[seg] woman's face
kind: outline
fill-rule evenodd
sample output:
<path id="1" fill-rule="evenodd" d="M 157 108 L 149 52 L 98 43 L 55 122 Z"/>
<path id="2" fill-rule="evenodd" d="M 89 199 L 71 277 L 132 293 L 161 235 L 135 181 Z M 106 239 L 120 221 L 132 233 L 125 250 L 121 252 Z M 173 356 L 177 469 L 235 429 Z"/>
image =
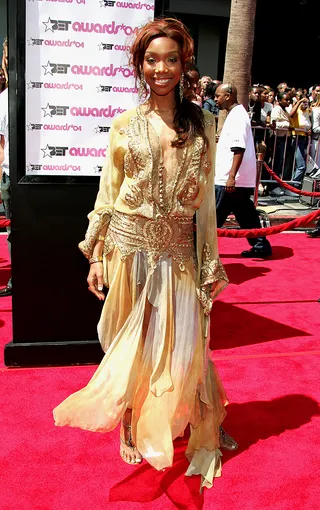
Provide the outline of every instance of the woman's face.
<path id="1" fill-rule="evenodd" d="M 268 97 L 269 93 L 267 90 L 268 89 L 262 89 L 261 92 L 261 99 L 263 102 L 267 102 L 268 101 Z"/>
<path id="2" fill-rule="evenodd" d="M 0 70 L 0 85 L 1 85 L 6 82 L 6 78 L 4 70 L 1 67 Z"/>
<path id="3" fill-rule="evenodd" d="M 300 105 L 301 110 L 303 110 L 303 111 L 307 110 L 309 106 L 309 102 L 308 98 L 304 98 L 301 104 Z"/>
<path id="4" fill-rule="evenodd" d="M 290 96 L 289 94 L 285 94 L 282 98 L 279 103 L 283 108 L 287 108 L 289 106 L 290 102 Z"/>
<path id="5" fill-rule="evenodd" d="M 212 79 L 209 77 L 207 76 L 203 76 L 205 77 L 202 77 L 200 81 L 201 81 L 201 85 L 204 90 L 208 84 L 212 82 Z"/>
<path id="6" fill-rule="evenodd" d="M 254 87 L 251 91 L 249 96 L 251 100 L 255 102 L 259 101 L 260 97 L 260 89 L 258 87 Z"/>
<path id="7" fill-rule="evenodd" d="M 273 103 L 274 101 L 274 92 L 272 91 L 271 90 L 268 94 L 268 101 L 269 103 Z"/>
<path id="8" fill-rule="evenodd" d="M 173 92 L 175 87 L 179 83 L 182 72 L 182 65 L 180 55 L 180 49 L 177 42 L 167 37 L 159 37 L 151 42 L 147 48 L 144 56 L 143 69 L 145 80 L 151 90 L 151 93 L 161 96 L 165 96 Z"/>

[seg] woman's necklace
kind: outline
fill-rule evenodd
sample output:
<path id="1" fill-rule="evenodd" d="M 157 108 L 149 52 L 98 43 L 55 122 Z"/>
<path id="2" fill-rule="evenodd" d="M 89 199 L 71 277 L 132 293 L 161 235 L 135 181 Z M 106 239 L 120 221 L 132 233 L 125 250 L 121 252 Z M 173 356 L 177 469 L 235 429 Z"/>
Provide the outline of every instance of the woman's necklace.
<path id="1" fill-rule="evenodd" d="M 163 162 L 163 153 L 161 149 L 161 158 L 158 170 L 159 194 L 159 204 L 160 214 L 164 214 L 168 215 L 171 211 L 173 207 L 175 193 L 180 177 L 185 166 L 186 159 L 188 151 L 188 146 L 184 146 L 179 165 L 175 173 L 175 178 L 171 186 L 171 197 L 167 196 L 167 200 L 165 202 L 164 191 L 164 172 L 165 168 Z M 159 138 L 159 143 L 161 147 L 161 143 Z M 165 194 L 168 195 L 168 193 Z"/>
<path id="2" fill-rule="evenodd" d="M 155 202 L 159 212 L 159 216 L 168 215 L 173 207 L 173 202 L 176 189 L 183 170 L 185 165 L 186 160 L 188 151 L 188 146 L 184 147 L 178 167 L 175 173 L 175 178 L 171 186 L 171 198 L 164 196 L 169 194 L 165 191 L 164 173 L 165 169 L 163 159 L 163 150 L 160 137 L 157 131 L 150 120 L 148 122 L 148 116 L 150 116 L 150 113 L 156 112 L 156 110 L 149 110 L 148 112 L 144 111 L 144 117 L 147 125 L 151 126 L 157 138 L 161 155 L 159 164 L 158 169 L 158 192 L 159 200 Z M 141 108 L 139 112 L 143 112 Z M 168 110 L 170 112 L 173 110 Z"/>
<path id="3" fill-rule="evenodd" d="M 164 113 L 172 113 L 172 109 L 168 110 L 153 109 L 155 110 L 150 110 L 150 114 L 151 113 L 153 112 L 157 114 Z"/>

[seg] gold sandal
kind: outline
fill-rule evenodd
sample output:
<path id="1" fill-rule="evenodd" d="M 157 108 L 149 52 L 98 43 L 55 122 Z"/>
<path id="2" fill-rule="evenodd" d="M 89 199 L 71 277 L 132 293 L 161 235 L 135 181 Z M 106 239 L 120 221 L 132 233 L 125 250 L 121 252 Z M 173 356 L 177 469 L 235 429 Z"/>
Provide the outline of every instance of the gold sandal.
<path id="1" fill-rule="evenodd" d="M 238 446 L 238 443 L 224 430 L 222 426 L 220 426 L 219 429 L 220 447 L 224 449 L 229 451 L 233 451 L 237 450 Z"/>
<path id="2" fill-rule="evenodd" d="M 120 436 L 120 440 L 123 445 L 130 451 L 130 453 L 134 452 L 138 452 L 138 453 L 141 457 L 137 459 L 132 461 L 127 461 L 121 452 L 120 450 L 120 454 L 121 458 L 127 463 L 131 465 L 134 464 L 139 464 L 142 462 L 142 458 L 136 447 L 132 442 L 132 440 L 131 425 L 126 424 L 122 419 L 122 422 L 123 426 L 127 428 L 129 432 L 129 436 L 127 440 L 123 440 Z"/>

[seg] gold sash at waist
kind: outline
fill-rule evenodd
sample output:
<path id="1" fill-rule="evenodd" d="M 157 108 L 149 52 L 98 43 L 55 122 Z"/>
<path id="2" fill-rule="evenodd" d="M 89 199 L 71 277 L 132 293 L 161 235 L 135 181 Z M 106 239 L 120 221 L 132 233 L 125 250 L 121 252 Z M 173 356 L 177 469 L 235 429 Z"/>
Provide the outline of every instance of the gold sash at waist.
<path id="1" fill-rule="evenodd" d="M 161 216 L 156 219 L 150 219 L 136 215 L 130 215 L 114 211 L 110 223 L 108 231 L 109 243 L 112 239 L 113 244 L 119 247 L 123 260 L 130 254 L 137 251 L 146 251 L 150 265 L 154 268 L 161 255 L 166 253 L 179 263 L 180 270 L 185 270 L 184 263 L 195 256 L 193 229 L 193 218 L 172 216 Z"/>

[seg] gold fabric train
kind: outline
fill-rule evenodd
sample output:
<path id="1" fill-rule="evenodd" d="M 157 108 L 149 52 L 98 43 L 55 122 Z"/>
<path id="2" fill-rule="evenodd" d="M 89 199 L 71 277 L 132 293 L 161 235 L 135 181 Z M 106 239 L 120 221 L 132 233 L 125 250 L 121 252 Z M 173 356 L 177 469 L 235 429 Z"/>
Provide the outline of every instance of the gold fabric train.
<path id="1" fill-rule="evenodd" d="M 192 146 L 182 149 L 172 148 L 171 168 L 165 168 L 165 207 L 160 208 L 158 167 L 164 163 L 159 137 L 146 117 L 143 106 L 117 117 L 112 125 L 108 155 L 102 173 L 99 192 L 94 210 L 89 216 L 89 227 L 80 248 L 86 256 L 90 257 L 99 233 L 108 225 L 104 249 L 104 280 L 109 289 L 98 326 L 99 339 L 106 355 L 87 386 L 70 396 L 54 410 L 55 423 L 59 426 L 67 425 L 100 432 L 112 431 L 119 423 L 126 409 L 132 407 L 132 430 L 133 440 L 144 458 L 157 469 L 171 467 L 173 459 L 173 440 L 184 433 L 185 428 L 190 424 L 191 433 L 186 454 L 190 464 L 186 475 L 202 474 L 202 486 L 211 487 L 213 478 L 220 475 L 219 427 L 225 416 L 226 395 L 209 353 L 208 320 L 214 298 L 229 282 L 219 259 L 217 245 L 213 178 L 215 129 L 213 116 L 205 110 L 206 132 L 210 143 L 208 150 L 199 136 Z M 196 210 L 196 243 L 193 237 L 193 219 Z"/>

